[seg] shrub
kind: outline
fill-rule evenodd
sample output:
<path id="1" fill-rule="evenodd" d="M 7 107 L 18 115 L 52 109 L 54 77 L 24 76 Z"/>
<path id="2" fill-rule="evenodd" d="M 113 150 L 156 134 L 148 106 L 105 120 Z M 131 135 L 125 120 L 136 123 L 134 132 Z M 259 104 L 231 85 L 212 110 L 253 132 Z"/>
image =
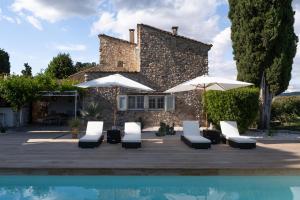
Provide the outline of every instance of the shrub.
<path id="1" fill-rule="evenodd" d="M 292 96 L 284 96 L 275 98 L 272 103 L 271 118 L 276 121 L 277 120 L 281 122 L 279 123 L 286 123 L 294 121 L 300 114 L 300 97 Z"/>
<path id="2" fill-rule="evenodd" d="M 247 129 L 255 120 L 258 113 L 259 107 L 259 90 L 256 88 L 242 88 L 238 89 L 235 89 L 227 91 L 210 91 L 206 92 L 205 96 L 205 100 L 206 108 L 209 120 L 219 128 L 219 122 L 225 120 L 237 121 L 238 127 L 240 132 L 244 133 Z"/>
<path id="3" fill-rule="evenodd" d="M 81 111 L 81 114 L 83 118 L 87 121 L 92 120 L 99 120 L 101 116 L 101 113 L 103 109 L 99 103 L 97 102 L 92 102 L 90 103 L 86 106 L 84 110 Z"/>

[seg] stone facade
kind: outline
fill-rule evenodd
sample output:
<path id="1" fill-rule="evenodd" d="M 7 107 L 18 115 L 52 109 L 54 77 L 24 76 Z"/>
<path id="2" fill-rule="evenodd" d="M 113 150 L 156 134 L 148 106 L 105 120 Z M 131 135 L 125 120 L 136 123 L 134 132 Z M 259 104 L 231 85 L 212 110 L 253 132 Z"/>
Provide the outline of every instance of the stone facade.
<path id="1" fill-rule="evenodd" d="M 212 45 L 206 44 L 169 32 L 165 31 L 143 24 L 137 24 L 137 44 L 123 40 L 104 35 L 99 35 L 100 41 L 100 62 L 99 66 L 83 71 L 70 77 L 82 81 L 85 74 L 89 80 L 113 74 L 117 72 L 131 79 L 135 80 L 152 88 L 156 91 L 154 94 L 162 94 L 162 92 L 183 82 L 204 74 L 208 73 L 208 52 Z M 118 124 L 121 125 L 126 121 L 135 121 L 139 118 L 142 118 L 146 126 L 158 126 L 161 121 L 169 123 L 181 124 L 181 120 L 190 120 L 199 118 L 199 114 L 201 110 L 199 106 L 199 94 L 195 92 L 176 93 L 175 100 L 175 110 L 170 111 L 160 110 L 144 110 L 140 111 L 136 110 L 118 111 Z M 91 89 L 86 98 L 86 102 L 93 101 L 100 101 L 103 106 L 102 117 L 107 124 L 112 121 L 112 110 L 115 100 L 110 89 Z M 129 94 L 135 91 L 121 90 L 120 94 Z M 123 62 L 123 66 L 118 65 L 119 61 Z"/>
<path id="2" fill-rule="evenodd" d="M 102 71 L 131 72 L 139 72 L 139 68 L 140 69 L 138 60 L 139 54 L 137 47 L 136 49 L 136 44 L 132 43 L 122 40 L 105 35 L 101 34 L 99 37 L 101 46 L 100 47 L 100 62 L 99 67 Z"/>

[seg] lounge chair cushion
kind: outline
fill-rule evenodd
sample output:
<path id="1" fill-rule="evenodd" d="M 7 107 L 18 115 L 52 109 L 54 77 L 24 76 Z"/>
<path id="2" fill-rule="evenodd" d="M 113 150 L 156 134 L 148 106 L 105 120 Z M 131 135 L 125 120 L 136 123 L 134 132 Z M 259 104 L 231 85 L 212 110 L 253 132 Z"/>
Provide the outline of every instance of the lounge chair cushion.
<path id="1" fill-rule="evenodd" d="M 184 135 L 184 137 L 190 141 L 190 142 L 195 143 L 211 143 L 211 141 L 199 135 L 199 136 Z"/>
<path id="2" fill-rule="evenodd" d="M 246 137 L 242 137 L 241 136 L 237 137 L 230 137 L 227 139 L 237 143 L 256 143 L 256 141 L 252 139 Z"/>
<path id="3" fill-rule="evenodd" d="M 99 135 L 86 135 L 79 139 L 80 142 L 95 142 L 99 140 L 102 135 L 103 134 Z"/>
<path id="4" fill-rule="evenodd" d="M 122 142 L 141 142 L 141 135 L 137 134 L 124 134 L 126 135 L 122 138 Z"/>

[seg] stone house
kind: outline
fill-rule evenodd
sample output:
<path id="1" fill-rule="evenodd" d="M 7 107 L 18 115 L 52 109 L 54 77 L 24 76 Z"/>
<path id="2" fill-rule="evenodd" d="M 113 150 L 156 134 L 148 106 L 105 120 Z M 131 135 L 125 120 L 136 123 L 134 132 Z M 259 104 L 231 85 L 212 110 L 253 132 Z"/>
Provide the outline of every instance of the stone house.
<path id="1" fill-rule="evenodd" d="M 162 92 L 183 82 L 208 73 L 208 52 L 212 46 L 183 36 L 178 35 L 178 27 L 172 27 L 172 31 L 166 31 L 144 24 L 138 24 L 136 35 L 134 29 L 129 29 L 129 41 L 124 40 L 102 34 L 98 36 L 100 40 L 100 61 L 98 66 L 79 72 L 73 75 L 69 78 L 82 81 L 94 79 L 116 73 L 118 73 L 153 88 L 156 91 L 152 93 L 142 93 L 135 91 L 121 90 L 117 99 L 118 103 L 118 124 L 121 125 L 126 121 L 143 120 L 146 126 L 157 126 L 161 122 L 180 124 L 182 120 L 198 119 L 201 108 L 199 108 L 199 94 L 192 92 L 179 93 L 175 96 L 171 94 L 166 94 Z M 101 102 L 103 108 L 102 117 L 106 124 L 113 121 L 111 115 L 115 99 L 110 89 L 89 89 L 85 98 L 84 104 L 93 101 Z M 135 43 L 135 36 L 137 37 Z"/>

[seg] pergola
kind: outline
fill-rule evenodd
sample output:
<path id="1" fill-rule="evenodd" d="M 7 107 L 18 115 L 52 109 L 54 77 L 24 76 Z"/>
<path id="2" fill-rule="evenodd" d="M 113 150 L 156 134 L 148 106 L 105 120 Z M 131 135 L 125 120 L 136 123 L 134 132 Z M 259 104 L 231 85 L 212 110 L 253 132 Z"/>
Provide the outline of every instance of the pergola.
<path id="1" fill-rule="evenodd" d="M 74 90 L 70 91 L 40 91 L 41 96 L 46 97 L 74 97 L 74 110 L 75 108 L 74 117 L 76 120 L 77 116 L 77 104 L 78 96 L 78 92 L 77 90 Z"/>

